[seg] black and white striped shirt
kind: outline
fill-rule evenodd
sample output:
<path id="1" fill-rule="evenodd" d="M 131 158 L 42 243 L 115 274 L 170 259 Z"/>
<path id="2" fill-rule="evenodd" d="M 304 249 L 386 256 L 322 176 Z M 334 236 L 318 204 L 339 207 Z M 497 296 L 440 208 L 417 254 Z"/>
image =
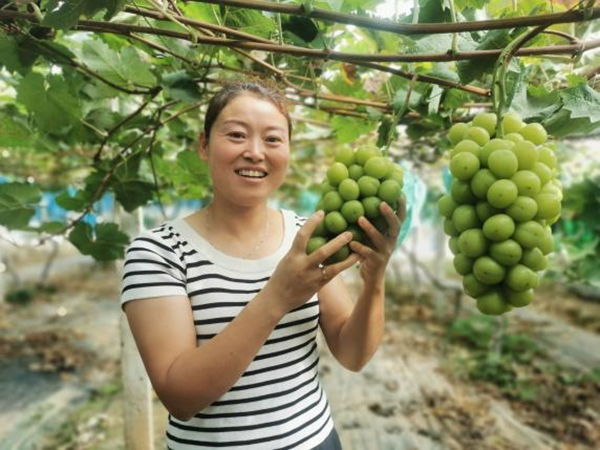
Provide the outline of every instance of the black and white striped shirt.
<path id="1" fill-rule="evenodd" d="M 285 315 L 240 379 L 227 393 L 185 423 L 169 416 L 167 438 L 169 449 L 213 449 L 217 448 L 255 450 L 282 449 L 311 449 L 321 443 L 333 428 L 328 401 L 318 378 L 318 356 L 316 338 L 319 315 L 319 303 L 316 295 L 306 303 Z M 285 227 L 284 240 L 278 250 L 270 256 L 257 260 L 248 260 L 232 257 L 217 250 L 192 229 L 182 218 L 143 233 L 132 242 L 127 251 L 123 274 L 122 303 L 135 299 L 177 295 L 189 297 L 194 319 L 198 346 L 209 340 L 221 331 L 265 285 L 281 259 L 289 251 L 297 231 L 305 221 L 290 211 L 281 210 Z"/>

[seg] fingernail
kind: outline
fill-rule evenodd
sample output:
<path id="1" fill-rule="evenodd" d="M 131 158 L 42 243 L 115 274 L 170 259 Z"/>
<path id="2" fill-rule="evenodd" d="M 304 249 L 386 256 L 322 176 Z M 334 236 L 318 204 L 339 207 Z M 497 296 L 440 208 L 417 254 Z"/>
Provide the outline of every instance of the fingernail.
<path id="1" fill-rule="evenodd" d="M 351 241 L 353 237 L 353 234 L 351 232 L 348 232 L 344 233 L 344 239 L 347 241 Z"/>
<path id="2" fill-rule="evenodd" d="M 316 217 L 322 217 L 324 215 L 324 211 L 322 210 L 318 210 L 315 214 Z"/>

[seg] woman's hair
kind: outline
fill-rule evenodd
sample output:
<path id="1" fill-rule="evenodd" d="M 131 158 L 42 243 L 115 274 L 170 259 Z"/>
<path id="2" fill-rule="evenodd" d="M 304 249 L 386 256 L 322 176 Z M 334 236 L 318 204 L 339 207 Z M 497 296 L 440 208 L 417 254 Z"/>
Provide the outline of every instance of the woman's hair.
<path id="1" fill-rule="evenodd" d="M 269 101 L 274 104 L 281 113 L 285 116 L 288 126 L 288 137 L 291 138 L 292 130 L 292 124 L 286 103 L 288 103 L 284 95 L 274 83 L 268 83 L 263 80 L 252 80 L 244 82 L 242 81 L 231 82 L 227 84 L 212 97 L 209 103 L 204 122 L 204 132 L 207 139 L 209 138 L 211 129 L 222 110 L 227 106 L 227 104 L 240 95 L 248 93 L 262 99 Z"/>

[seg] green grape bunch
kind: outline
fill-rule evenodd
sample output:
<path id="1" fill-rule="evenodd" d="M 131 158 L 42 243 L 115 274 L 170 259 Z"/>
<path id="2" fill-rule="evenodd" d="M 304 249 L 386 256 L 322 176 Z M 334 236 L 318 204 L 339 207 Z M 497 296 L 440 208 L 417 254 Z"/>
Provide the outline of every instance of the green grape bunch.
<path id="1" fill-rule="evenodd" d="M 351 148 L 344 148 L 336 154 L 334 163 L 327 169 L 325 178 L 318 187 L 321 196 L 315 209 L 325 211 L 325 216 L 307 243 L 307 253 L 311 253 L 345 231 L 352 231 L 353 239 L 365 245 L 371 245 L 369 239 L 358 224 L 358 219 L 363 215 L 382 233 L 387 232 L 388 224 L 380 209 L 381 202 L 385 202 L 396 212 L 403 185 L 403 168 L 384 155 L 376 146 L 366 145 L 355 150 Z M 328 259 L 324 264 L 331 264 L 342 261 L 351 254 L 350 246 L 346 245 Z"/>
<path id="2" fill-rule="evenodd" d="M 560 218 L 562 195 L 555 152 L 543 126 L 537 123 L 525 124 L 517 113 L 511 112 L 502 117 L 503 137 L 495 136 L 498 118 L 492 113 L 483 113 L 476 116 L 470 124 L 456 123 L 449 129 L 448 137 L 453 146 L 450 152 L 450 169 L 453 179 L 449 193 L 438 199 L 438 210 L 444 218 L 444 231 L 450 237 L 449 247 L 454 256 L 453 264 L 457 272 L 463 276 L 463 288 L 468 295 L 476 299 L 478 311 L 488 315 L 501 315 L 516 307 L 524 307 L 531 303 L 540 280 L 538 272 L 547 268 L 549 255 L 554 247 L 551 225 Z"/>

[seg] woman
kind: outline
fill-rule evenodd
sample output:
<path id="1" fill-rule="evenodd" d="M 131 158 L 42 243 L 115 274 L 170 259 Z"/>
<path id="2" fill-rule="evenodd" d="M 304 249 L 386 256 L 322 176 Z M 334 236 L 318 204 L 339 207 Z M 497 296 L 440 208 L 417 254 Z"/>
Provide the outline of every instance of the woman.
<path id="1" fill-rule="evenodd" d="M 227 85 L 209 103 L 199 147 L 200 157 L 209 164 L 215 195 L 211 204 L 190 216 L 164 224 L 137 237 L 129 247 L 124 268 L 122 304 L 155 392 L 170 413 L 167 435 L 169 449 L 341 449 L 330 415 L 329 405 L 318 378 L 318 356 L 315 337 L 319 326 L 333 355 L 346 368 L 357 372 L 370 360 L 381 340 L 384 322 L 384 273 L 402 222 L 385 203 L 381 209 L 389 224 L 388 236 L 381 235 L 364 217 L 358 222 L 374 244 L 375 250 L 351 241 L 351 233 L 343 233 L 309 256 L 306 252 L 307 241 L 324 216 L 320 211 L 305 221 L 290 211 L 269 209 L 267 200 L 283 184 L 289 162 L 292 125 L 283 96 L 274 89 L 253 82 Z M 359 262 L 363 288 L 356 303 L 352 302 L 339 273 Z M 354 253 L 342 262 L 324 267 L 320 264 L 348 242 Z"/>

